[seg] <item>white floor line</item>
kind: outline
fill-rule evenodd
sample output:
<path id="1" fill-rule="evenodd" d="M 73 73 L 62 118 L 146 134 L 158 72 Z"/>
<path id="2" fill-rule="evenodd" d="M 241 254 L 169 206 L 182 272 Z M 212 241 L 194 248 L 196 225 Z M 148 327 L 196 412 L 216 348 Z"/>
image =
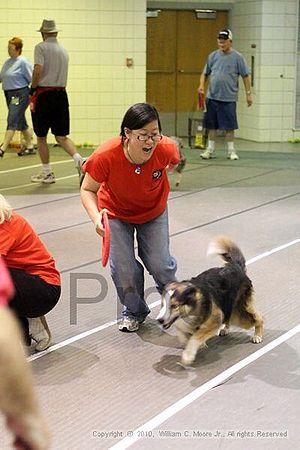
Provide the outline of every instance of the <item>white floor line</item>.
<path id="1" fill-rule="evenodd" d="M 207 382 L 195 389 L 189 394 L 182 398 L 141 426 L 134 430 L 130 430 L 130 435 L 120 441 L 116 444 L 112 446 L 109 450 L 125 450 L 141 438 L 142 432 L 148 432 L 154 429 L 179 412 L 216 386 L 223 382 L 242 369 L 255 361 L 300 332 L 300 323 L 298 325 L 266 345 L 262 348 L 227 369 Z"/>
<path id="2" fill-rule="evenodd" d="M 87 337 L 112 326 L 116 324 L 117 320 L 109 322 L 100 326 L 74 336 L 63 341 L 50 347 L 46 350 L 42 352 L 36 353 L 32 355 L 27 358 L 28 361 L 33 361 L 38 359 L 52 352 L 71 344 Z M 261 259 L 269 256 L 288 247 L 296 244 L 300 242 L 300 239 L 297 239 L 277 247 L 267 252 L 265 252 L 253 258 L 246 262 L 247 265 L 251 264 Z M 150 309 L 151 309 L 161 304 L 159 300 L 149 305 Z"/>
<path id="3" fill-rule="evenodd" d="M 1 188 L 0 191 L 1 192 L 13 190 L 27 187 L 35 185 L 38 186 L 38 185 L 42 185 L 44 183 L 34 183 L 33 182 L 26 184 L 22 185 L 18 185 L 7 188 Z M 77 173 L 73 175 L 71 175 L 63 177 L 56 177 L 56 181 L 63 180 L 76 177 L 79 178 Z"/>
<path id="4" fill-rule="evenodd" d="M 27 361 L 33 361 L 43 356 L 75 342 L 103 330 L 112 326 L 116 324 L 117 320 L 109 322 L 100 326 L 87 331 L 75 336 L 68 339 L 52 346 L 46 350 L 36 354 L 32 355 L 27 358 Z"/>
<path id="5" fill-rule="evenodd" d="M 287 248 L 300 242 L 300 239 L 296 239 L 286 244 L 284 244 L 273 249 L 269 251 L 263 253 L 251 259 L 246 262 L 247 265 L 251 264 L 257 261 L 273 254 L 277 252 Z"/>
<path id="6" fill-rule="evenodd" d="M 0 175 L 24 170 L 30 169 L 38 167 L 41 167 L 41 163 L 38 164 L 36 164 L 17 168 L 5 170 L 0 171 Z M 72 162 L 74 163 L 74 159 L 70 158 L 66 160 L 57 161 L 55 162 L 51 162 L 51 166 L 54 165 L 62 164 Z"/>

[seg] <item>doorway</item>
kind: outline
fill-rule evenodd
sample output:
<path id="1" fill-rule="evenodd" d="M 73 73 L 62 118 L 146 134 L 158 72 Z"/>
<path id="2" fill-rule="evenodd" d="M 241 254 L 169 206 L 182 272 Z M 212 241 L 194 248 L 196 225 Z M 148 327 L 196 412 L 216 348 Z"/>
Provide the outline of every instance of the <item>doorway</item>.
<path id="1" fill-rule="evenodd" d="M 209 53 L 217 48 L 217 35 L 219 30 L 227 27 L 228 15 L 227 11 L 216 11 L 214 19 L 197 18 L 194 10 L 189 11 L 181 10 L 161 10 L 156 17 L 147 17 L 147 64 L 146 87 L 146 100 L 157 108 L 160 114 L 164 134 L 180 136 L 188 136 L 188 118 L 197 115 L 197 89 L 199 85 L 199 78 Z"/>

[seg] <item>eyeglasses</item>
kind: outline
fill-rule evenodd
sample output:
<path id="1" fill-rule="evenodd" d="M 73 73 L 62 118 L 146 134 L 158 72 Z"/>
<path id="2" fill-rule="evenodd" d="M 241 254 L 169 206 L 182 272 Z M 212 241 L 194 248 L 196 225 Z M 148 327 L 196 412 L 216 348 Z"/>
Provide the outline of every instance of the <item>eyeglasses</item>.
<path id="1" fill-rule="evenodd" d="M 133 133 L 137 138 L 139 141 L 144 142 L 150 139 L 154 142 L 158 142 L 162 139 L 162 135 L 158 134 L 151 135 L 145 134 L 137 134 L 132 131 L 132 135 Z"/>

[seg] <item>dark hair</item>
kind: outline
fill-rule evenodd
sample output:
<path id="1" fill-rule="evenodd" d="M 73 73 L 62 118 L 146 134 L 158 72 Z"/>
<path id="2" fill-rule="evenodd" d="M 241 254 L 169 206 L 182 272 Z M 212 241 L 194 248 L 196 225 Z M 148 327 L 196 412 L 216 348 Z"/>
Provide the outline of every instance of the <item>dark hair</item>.
<path id="1" fill-rule="evenodd" d="M 125 136 L 125 128 L 132 130 L 143 128 L 147 124 L 153 121 L 157 120 L 159 129 L 159 132 L 161 132 L 161 124 L 160 119 L 158 113 L 156 109 L 153 105 L 146 103 L 138 103 L 133 105 L 128 109 L 123 118 L 120 135 L 124 138 Z"/>

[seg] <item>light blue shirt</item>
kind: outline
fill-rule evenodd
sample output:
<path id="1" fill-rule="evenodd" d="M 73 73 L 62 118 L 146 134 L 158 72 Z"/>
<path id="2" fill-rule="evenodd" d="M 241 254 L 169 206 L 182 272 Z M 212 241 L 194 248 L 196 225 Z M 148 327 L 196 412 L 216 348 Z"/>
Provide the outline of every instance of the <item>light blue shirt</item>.
<path id="1" fill-rule="evenodd" d="M 237 102 L 239 85 L 238 82 L 239 76 L 245 77 L 250 73 L 249 69 L 243 56 L 238 52 L 233 49 L 229 52 L 225 53 L 220 50 L 216 50 L 209 55 L 208 59 L 203 71 L 208 76 L 210 76 L 210 81 L 207 96 L 209 98 L 215 100 L 227 102 Z"/>
<path id="2" fill-rule="evenodd" d="M 30 84 L 32 77 L 32 66 L 25 57 L 21 56 L 16 57 L 18 58 L 9 58 L 4 64 L 1 70 L 0 75 L 0 82 L 2 82 L 2 86 L 3 90 L 10 90 L 19 89 L 27 86 Z"/>

